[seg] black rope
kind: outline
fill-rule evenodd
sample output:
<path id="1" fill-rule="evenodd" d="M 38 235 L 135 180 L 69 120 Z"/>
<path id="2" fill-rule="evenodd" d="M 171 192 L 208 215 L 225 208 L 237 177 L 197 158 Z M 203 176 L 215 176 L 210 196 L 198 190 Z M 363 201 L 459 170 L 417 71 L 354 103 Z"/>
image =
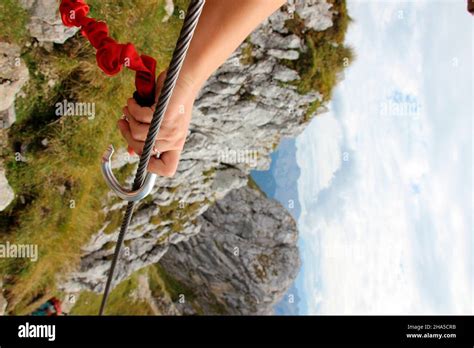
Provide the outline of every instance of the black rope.
<path id="1" fill-rule="evenodd" d="M 137 170 L 133 186 L 133 190 L 139 189 L 143 184 L 147 168 L 152 154 L 155 141 L 174 89 L 184 60 L 204 6 L 205 0 L 192 0 L 189 6 L 180 35 L 175 48 L 160 95 L 158 104 L 154 113 Z M 124 239 L 126 233 L 132 218 L 135 202 L 129 202 L 122 222 L 110 270 L 108 276 L 99 313 L 99 316 L 103 314 L 113 281 L 114 273 L 121 251 Z"/>

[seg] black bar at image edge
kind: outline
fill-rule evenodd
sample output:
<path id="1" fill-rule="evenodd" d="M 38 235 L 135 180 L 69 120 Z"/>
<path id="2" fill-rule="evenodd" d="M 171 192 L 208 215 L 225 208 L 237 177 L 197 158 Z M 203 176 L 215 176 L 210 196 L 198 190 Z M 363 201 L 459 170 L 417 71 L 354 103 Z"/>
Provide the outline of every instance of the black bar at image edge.
<path id="1" fill-rule="evenodd" d="M 316 316 L 280 317 L 276 316 L 234 317 L 105 317 L 78 317 L 74 316 L 54 317 L 29 317 L 0 317 L 0 348 L 7 348 L 12 346 L 74 344 L 85 344 L 112 345 L 123 344 L 137 346 L 149 344 L 228 344 L 283 344 L 287 345 L 304 344 L 398 344 L 421 345 L 474 346 L 473 324 L 473 316 Z M 20 330 L 30 330 L 31 334 L 35 334 L 36 325 L 54 325 L 54 341 L 47 338 L 18 337 Z"/>

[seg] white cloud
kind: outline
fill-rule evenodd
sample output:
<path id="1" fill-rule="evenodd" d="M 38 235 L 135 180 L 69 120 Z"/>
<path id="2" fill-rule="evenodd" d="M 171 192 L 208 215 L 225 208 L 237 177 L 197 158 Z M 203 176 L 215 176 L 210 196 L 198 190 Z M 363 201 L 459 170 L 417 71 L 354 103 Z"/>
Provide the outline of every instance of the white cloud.
<path id="1" fill-rule="evenodd" d="M 346 74 L 346 79 L 335 92 L 338 114 L 331 113 L 315 120 L 297 140 L 297 157 L 301 175 L 298 185 L 302 213 L 299 221 L 303 266 L 297 285 L 304 290 L 307 309 L 309 313 L 465 313 L 472 310 L 472 120 L 472 91 L 469 64 L 452 66 L 452 55 L 461 63 L 471 59 L 471 19 L 463 6 L 454 7 L 444 0 L 433 6 L 432 2 L 357 2 L 350 5 L 350 13 L 356 22 L 349 30 L 349 43 L 355 47 L 358 59 Z M 400 97 L 397 106 L 412 101 L 421 107 L 414 114 L 392 109 L 388 114 L 380 112 L 393 98 L 394 93 Z M 341 161 L 341 154 L 346 151 L 350 154 L 348 162 Z M 403 19 L 397 17 L 402 9 Z"/>
<path id="2" fill-rule="evenodd" d="M 341 151 L 342 133 L 341 126 L 337 120 L 330 114 L 318 117 L 318 121 L 309 125 L 306 132 L 310 137 L 310 141 L 306 142 L 304 150 L 302 153 L 305 158 L 299 163 L 300 170 L 304 170 L 311 173 L 311 180 L 300 195 L 304 195 L 306 200 L 313 198 L 317 198 L 317 194 L 322 190 L 328 187 L 333 179 L 334 173 L 340 166 L 342 156 Z M 318 161 L 319 165 L 317 171 L 313 171 L 315 161 Z M 323 158 L 327 159 L 323 162 L 317 160 Z M 318 134 L 318 137 L 312 137 L 311 134 Z"/>

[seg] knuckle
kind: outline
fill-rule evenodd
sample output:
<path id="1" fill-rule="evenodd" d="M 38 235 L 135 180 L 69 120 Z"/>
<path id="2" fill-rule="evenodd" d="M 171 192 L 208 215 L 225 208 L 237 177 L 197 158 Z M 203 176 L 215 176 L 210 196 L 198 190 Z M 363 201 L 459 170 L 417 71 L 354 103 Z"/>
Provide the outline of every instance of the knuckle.
<path id="1" fill-rule="evenodd" d="M 169 136 L 169 135 L 165 129 L 161 128 L 158 133 L 157 140 L 167 140 Z"/>
<path id="2" fill-rule="evenodd" d="M 142 141 L 143 136 L 135 129 L 131 129 L 131 136 L 133 140 L 138 141 Z"/>
<path id="3" fill-rule="evenodd" d="M 164 177 L 172 177 L 176 174 L 177 168 L 177 163 L 176 165 L 172 164 L 173 165 L 167 164 L 169 165 L 158 166 L 160 167 L 156 168 L 156 174 L 157 174 Z"/>
<path id="4" fill-rule="evenodd" d="M 133 125 L 131 125 L 131 134 L 133 139 L 137 141 L 145 141 L 146 139 L 147 129 L 143 129 L 137 125 L 135 124 Z"/>
<path id="5" fill-rule="evenodd" d="M 145 123 L 146 119 L 143 115 L 142 113 L 135 113 L 135 115 L 133 115 L 136 120 L 137 121 L 143 123 Z"/>
<path id="6" fill-rule="evenodd" d="M 165 134 L 169 136 L 174 136 L 180 132 L 181 131 L 181 127 L 173 122 L 167 122 L 162 125 L 163 134 Z"/>
<path id="7" fill-rule="evenodd" d="M 140 112 L 136 112 L 136 116 L 135 116 L 138 121 L 142 123 L 150 123 L 151 119 L 153 115 L 153 112 L 151 108 L 143 108 Z"/>

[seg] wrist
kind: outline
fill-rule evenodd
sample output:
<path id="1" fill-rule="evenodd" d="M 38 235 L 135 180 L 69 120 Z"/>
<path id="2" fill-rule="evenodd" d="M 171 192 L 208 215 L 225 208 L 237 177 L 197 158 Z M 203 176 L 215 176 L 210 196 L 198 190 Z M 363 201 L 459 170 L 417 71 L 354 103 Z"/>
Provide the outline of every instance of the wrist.
<path id="1" fill-rule="evenodd" d="M 183 92 L 194 97 L 196 97 L 199 91 L 202 87 L 205 81 L 205 80 L 199 78 L 195 75 L 188 72 L 182 69 L 178 78 L 176 87 L 180 89 Z"/>

